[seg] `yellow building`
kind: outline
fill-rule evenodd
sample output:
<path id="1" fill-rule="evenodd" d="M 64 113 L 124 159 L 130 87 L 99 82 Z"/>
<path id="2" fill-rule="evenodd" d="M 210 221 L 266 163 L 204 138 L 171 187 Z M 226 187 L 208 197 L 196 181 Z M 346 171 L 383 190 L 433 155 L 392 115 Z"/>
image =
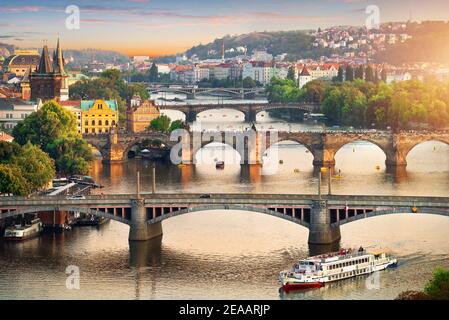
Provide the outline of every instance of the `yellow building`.
<path id="1" fill-rule="evenodd" d="M 110 129 L 118 124 L 118 110 L 117 101 L 113 100 L 106 100 L 98 99 L 96 100 L 85 100 L 81 101 L 82 123 L 82 127 L 83 133 L 96 134 L 100 134 L 109 133 Z"/>
<path id="2" fill-rule="evenodd" d="M 127 111 L 127 115 L 126 119 L 127 123 L 127 131 L 135 133 L 144 131 L 150 124 L 152 120 L 160 116 L 160 111 L 158 106 L 156 106 L 153 100 L 147 100 L 141 101 L 140 97 L 133 97 L 130 105 Z"/>

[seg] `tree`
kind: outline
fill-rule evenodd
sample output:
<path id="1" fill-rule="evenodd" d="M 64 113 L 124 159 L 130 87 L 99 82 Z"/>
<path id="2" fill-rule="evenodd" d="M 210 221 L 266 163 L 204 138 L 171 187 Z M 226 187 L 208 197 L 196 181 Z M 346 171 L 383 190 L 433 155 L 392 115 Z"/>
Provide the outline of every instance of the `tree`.
<path id="1" fill-rule="evenodd" d="M 20 147 L 17 143 L 13 142 L 0 141 L 0 163 L 6 164 L 10 162 L 13 156 L 18 154 L 22 151 Z"/>
<path id="2" fill-rule="evenodd" d="M 359 65 L 355 71 L 354 79 L 355 77 L 355 79 L 359 79 L 363 80 L 364 78 L 364 67 L 363 65 Z"/>
<path id="3" fill-rule="evenodd" d="M 170 132 L 174 131 L 175 130 L 184 128 L 184 122 L 183 124 L 182 120 L 176 120 L 172 122 L 171 122 L 170 126 L 168 130 Z"/>
<path id="4" fill-rule="evenodd" d="M 449 300 L 449 269 L 437 268 L 434 272 L 433 278 L 425 287 L 424 291 L 431 299 L 444 300 Z"/>
<path id="5" fill-rule="evenodd" d="M 21 169 L 22 175 L 27 181 L 31 191 L 35 191 L 47 185 L 52 180 L 55 175 L 55 167 L 54 162 L 47 153 L 44 152 L 37 146 L 27 142 L 21 149 L 20 153 L 12 157 L 11 163 L 17 165 Z"/>
<path id="6" fill-rule="evenodd" d="M 39 145 L 44 151 L 47 145 L 60 136 L 73 135 L 77 135 L 77 126 L 75 116 L 69 111 L 61 107 L 54 101 L 48 101 L 36 112 L 34 112 L 16 125 L 13 130 L 13 135 L 15 140 L 18 144 L 23 145 L 29 141 L 33 144 Z"/>
<path id="7" fill-rule="evenodd" d="M 293 81 L 296 81 L 295 72 L 295 70 L 293 66 L 290 66 L 288 69 L 287 77 L 286 78 Z"/>
<path id="8" fill-rule="evenodd" d="M 48 153 L 51 158 L 55 160 L 56 171 L 67 174 L 86 174 L 88 166 L 87 164 L 92 158 L 92 154 L 88 145 L 77 132 L 76 118 L 71 112 L 66 110 L 60 106 L 54 101 L 48 101 L 38 111 L 33 113 L 21 122 L 14 128 L 13 133 L 16 142 L 21 145 L 25 145 L 28 141 L 40 147 L 43 151 Z"/>
<path id="9" fill-rule="evenodd" d="M 368 65 L 367 69 L 366 67 L 365 80 L 368 82 L 375 82 L 374 76 L 375 78 L 374 71 L 371 65 Z"/>
<path id="10" fill-rule="evenodd" d="M 343 82 L 344 80 L 344 71 L 343 66 L 340 66 L 338 70 L 338 74 L 336 80 L 338 82 Z"/>
<path id="11" fill-rule="evenodd" d="M 7 194 L 12 194 L 18 196 L 23 196 L 28 195 L 30 191 L 30 187 L 27 181 L 22 175 L 21 169 L 18 166 L 10 164 L 0 164 L 0 193 Z"/>
<path id="12" fill-rule="evenodd" d="M 153 62 L 150 68 L 149 73 L 149 81 L 152 82 L 157 82 L 158 78 L 158 68 L 155 63 L 156 62 Z"/>
<path id="13" fill-rule="evenodd" d="M 170 127 L 171 121 L 171 120 L 168 116 L 164 115 L 162 115 L 157 118 L 152 120 L 148 128 L 150 130 L 160 132 L 168 132 Z"/>
<path id="14" fill-rule="evenodd" d="M 89 171 L 89 163 L 93 158 L 91 149 L 85 141 L 77 137 L 71 136 L 67 137 L 63 137 L 56 139 L 46 147 L 50 155 L 55 161 L 56 167 L 60 173 L 67 175 L 79 174 L 86 175 Z"/>
<path id="15" fill-rule="evenodd" d="M 348 81 L 353 81 L 354 79 L 354 70 L 351 65 L 348 64 L 346 68 L 346 72 L 345 75 L 346 73 L 345 80 Z"/>
<path id="16" fill-rule="evenodd" d="M 255 81 L 250 77 L 245 77 L 243 80 L 243 87 L 246 88 L 255 88 L 257 85 Z"/>

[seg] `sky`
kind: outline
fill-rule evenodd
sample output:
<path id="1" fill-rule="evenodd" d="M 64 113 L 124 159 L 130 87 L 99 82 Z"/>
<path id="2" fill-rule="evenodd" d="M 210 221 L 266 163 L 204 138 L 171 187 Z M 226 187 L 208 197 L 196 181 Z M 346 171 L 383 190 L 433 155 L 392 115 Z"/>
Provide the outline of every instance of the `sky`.
<path id="1" fill-rule="evenodd" d="M 203 44 L 224 36 L 260 31 L 301 30 L 322 28 L 339 25 L 364 25 L 367 18 L 366 7 L 370 5 L 378 5 L 380 15 L 380 22 L 396 21 L 415 20 L 449 20 L 449 0 L 270 0 L 95 0 L 0 0 L 0 42 L 11 44 L 21 48 L 41 48 L 44 43 L 48 43 L 49 47 L 54 47 L 58 36 L 64 49 L 77 49 L 92 48 L 117 51 L 129 55 L 148 55 L 152 56 L 167 55 L 182 52 L 194 45 Z M 79 28 L 67 28 L 66 20 L 71 18 L 70 13 L 66 13 L 66 7 L 74 5 L 79 8 Z"/>

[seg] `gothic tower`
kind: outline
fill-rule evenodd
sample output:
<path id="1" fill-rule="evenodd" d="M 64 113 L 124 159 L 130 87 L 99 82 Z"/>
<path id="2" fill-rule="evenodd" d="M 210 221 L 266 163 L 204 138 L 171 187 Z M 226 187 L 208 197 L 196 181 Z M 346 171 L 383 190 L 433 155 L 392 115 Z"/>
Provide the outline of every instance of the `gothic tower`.
<path id="1" fill-rule="evenodd" d="M 68 100 L 68 76 L 64 69 L 64 61 L 61 48 L 60 47 L 58 38 L 57 48 L 53 55 L 53 63 L 51 63 L 47 45 L 46 44 L 43 48 L 39 64 L 35 72 L 32 72 L 30 76 L 31 98 L 33 100 L 41 99 L 44 101 L 54 99 L 58 101 L 63 101 Z"/>

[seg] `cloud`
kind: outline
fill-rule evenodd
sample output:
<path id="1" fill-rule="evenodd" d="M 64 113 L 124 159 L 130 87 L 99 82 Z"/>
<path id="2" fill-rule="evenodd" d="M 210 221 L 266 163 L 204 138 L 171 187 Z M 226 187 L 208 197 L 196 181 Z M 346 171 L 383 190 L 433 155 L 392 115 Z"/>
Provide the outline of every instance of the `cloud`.
<path id="1" fill-rule="evenodd" d="M 46 8 L 42 6 L 2 6 L 1 9 L 2 12 L 9 13 L 15 13 L 32 12 L 36 12 L 41 11 Z"/>

